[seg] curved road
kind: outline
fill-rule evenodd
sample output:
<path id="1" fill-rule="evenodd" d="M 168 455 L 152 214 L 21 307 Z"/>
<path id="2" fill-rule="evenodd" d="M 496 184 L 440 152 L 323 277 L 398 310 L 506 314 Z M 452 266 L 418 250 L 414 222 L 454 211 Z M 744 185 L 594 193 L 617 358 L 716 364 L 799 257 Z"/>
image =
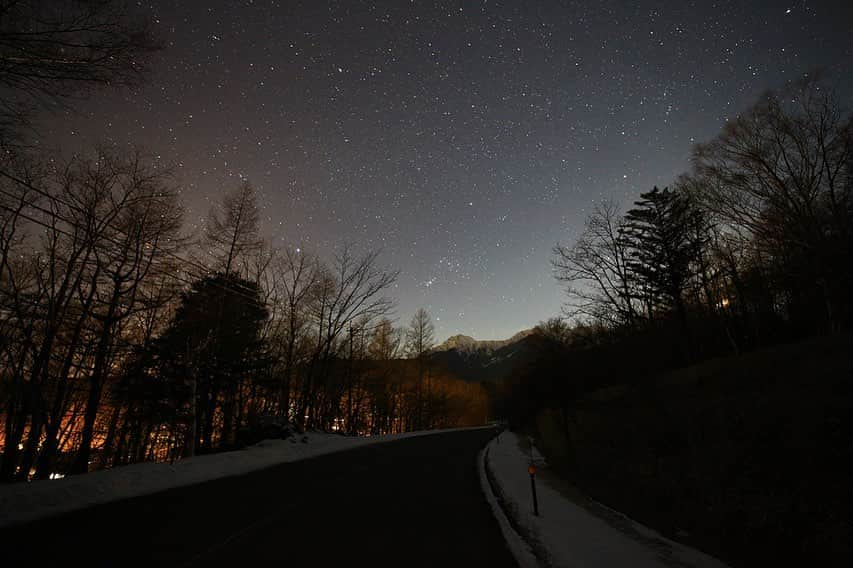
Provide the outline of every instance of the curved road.
<path id="1" fill-rule="evenodd" d="M 75 566 L 349 566 L 472 566 L 505 567 L 516 566 L 481 490 L 476 465 L 476 454 L 493 434 L 492 430 L 470 430 L 412 438 L 379 444 L 282 465 L 236 477 L 231 477 L 86 509 L 47 520 L 0 530 L 0 541 L 25 554 L 36 565 Z"/>

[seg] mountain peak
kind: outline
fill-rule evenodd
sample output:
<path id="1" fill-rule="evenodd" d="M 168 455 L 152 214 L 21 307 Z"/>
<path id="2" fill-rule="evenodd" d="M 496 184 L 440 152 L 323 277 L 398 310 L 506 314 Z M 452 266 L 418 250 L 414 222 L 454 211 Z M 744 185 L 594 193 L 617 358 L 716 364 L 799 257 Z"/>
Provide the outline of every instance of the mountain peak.
<path id="1" fill-rule="evenodd" d="M 466 348 L 470 348 L 474 346 L 478 343 L 474 338 L 463 334 L 458 334 L 450 337 L 434 349 L 437 350 L 444 350 Z"/>
<path id="2" fill-rule="evenodd" d="M 441 344 L 431 350 L 435 352 L 455 350 L 461 352 L 486 351 L 493 351 L 516 342 L 526 337 L 532 333 L 533 329 L 529 329 L 518 332 L 509 339 L 501 340 L 478 340 L 463 334 L 458 334 L 450 337 Z"/>
<path id="3" fill-rule="evenodd" d="M 534 330 L 530 329 L 518 332 L 509 339 L 501 340 L 478 340 L 466 335 L 459 334 L 449 337 L 446 341 L 432 349 L 429 355 L 430 360 L 445 371 L 471 382 L 491 382 L 503 380 L 537 353 L 536 342 L 526 341 Z"/>

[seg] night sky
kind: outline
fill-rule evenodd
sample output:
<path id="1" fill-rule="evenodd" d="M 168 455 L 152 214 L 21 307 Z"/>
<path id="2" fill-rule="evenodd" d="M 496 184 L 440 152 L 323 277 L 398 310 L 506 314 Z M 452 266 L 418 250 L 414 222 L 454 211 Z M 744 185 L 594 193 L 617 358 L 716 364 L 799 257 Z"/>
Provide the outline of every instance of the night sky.
<path id="1" fill-rule="evenodd" d="M 641 191 L 668 184 L 686 168 L 691 144 L 709 139 L 764 91 L 820 66 L 827 70 L 849 102 L 853 87 L 853 1 L 642 2 L 496 1 L 464 2 L 294 2 L 145 2 L 139 9 L 153 19 L 167 48 L 155 58 L 146 85 L 134 91 L 101 91 L 66 116 L 48 119 L 46 140 L 68 149 L 85 149 L 98 142 L 141 147 L 175 165 L 192 229 L 198 230 L 213 201 L 246 177 L 259 189 L 266 232 L 281 246 L 299 247 L 328 258 L 336 245 L 347 241 L 382 250 L 382 264 L 402 271 L 395 294 L 400 324 L 422 305 L 435 316 L 438 340 L 460 332 L 483 339 L 506 337 L 559 312 L 562 295 L 549 270 L 550 249 L 556 241 L 571 242 L 593 203 L 609 197 L 627 206 Z"/>

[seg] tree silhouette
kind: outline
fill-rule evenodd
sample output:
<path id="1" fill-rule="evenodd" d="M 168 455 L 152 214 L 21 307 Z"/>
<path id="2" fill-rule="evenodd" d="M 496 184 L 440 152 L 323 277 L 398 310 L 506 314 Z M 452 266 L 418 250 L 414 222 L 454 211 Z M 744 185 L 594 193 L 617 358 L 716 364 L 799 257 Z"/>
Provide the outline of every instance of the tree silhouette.
<path id="1" fill-rule="evenodd" d="M 195 282 L 183 297 L 172 324 L 164 333 L 159 342 L 160 372 L 173 381 L 177 392 L 184 392 L 180 400 L 187 400 L 190 405 L 198 409 L 198 414 L 194 430 L 189 432 L 204 451 L 208 451 L 214 447 L 214 422 L 218 408 L 222 410 L 223 427 L 221 437 L 226 444 L 234 430 L 234 414 L 233 401 L 238 391 L 264 361 L 264 347 L 259 338 L 262 325 L 268 316 L 257 283 L 218 273 Z M 210 309 L 219 302 L 218 309 Z"/>
<path id="2" fill-rule="evenodd" d="M 556 279 L 564 285 L 569 298 L 564 310 L 570 316 L 587 317 L 613 325 L 623 325 L 632 326 L 639 318 L 635 288 L 637 284 L 630 267 L 629 244 L 620 235 L 624 220 L 615 203 L 606 201 L 596 206 L 586 220 L 585 227 L 579 239 L 571 246 L 557 244 L 553 250 L 552 265 Z"/>
<path id="3" fill-rule="evenodd" d="M 621 229 L 621 237 L 631 250 L 629 266 L 639 283 L 639 293 L 651 320 L 657 312 L 674 308 L 690 349 L 690 335 L 684 293 L 693 274 L 693 264 L 698 259 L 704 243 L 702 232 L 704 221 L 702 215 L 685 194 L 675 192 L 667 188 L 661 190 L 656 187 L 651 191 L 641 194 L 639 201 L 635 202 L 635 207 L 626 213 L 625 222 Z"/>
<path id="4" fill-rule="evenodd" d="M 745 244 L 755 251 L 776 281 L 775 285 L 785 298 L 788 316 L 798 316 L 799 321 L 815 323 L 821 331 L 838 331 L 853 320 L 848 298 L 853 279 L 853 232 L 853 117 L 842 106 L 832 88 L 828 87 L 818 74 L 813 74 L 776 92 L 769 92 L 755 105 L 732 122 L 711 142 L 695 146 L 693 153 L 695 194 L 705 208 L 725 223 L 728 232 L 746 235 Z"/>
<path id="5" fill-rule="evenodd" d="M 147 55 L 160 48 L 147 21 L 133 16 L 127 11 L 125 3 L 116 1 L 38 0 L 0 0 L 0 88 L 3 92 L 0 102 L 0 144 L 8 143 L 34 107 L 57 103 L 97 85 L 135 84 L 141 77 Z"/>

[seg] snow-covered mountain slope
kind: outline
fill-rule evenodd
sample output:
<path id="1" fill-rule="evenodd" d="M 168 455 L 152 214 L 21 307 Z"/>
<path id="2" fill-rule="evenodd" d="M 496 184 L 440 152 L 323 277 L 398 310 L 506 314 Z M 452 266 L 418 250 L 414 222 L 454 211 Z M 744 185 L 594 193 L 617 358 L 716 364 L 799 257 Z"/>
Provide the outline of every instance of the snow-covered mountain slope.
<path id="1" fill-rule="evenodd" d="M 459 334 L 450 337 L 444 342 L 433 349 L 433 352 L 455 350 L 461 353 L 482 351 L 493 352 L 507 346 L 518 342 L 533 333 L 533 329 L 529 329 L 518 332 L 509 339 L 501 340 L 477 340 L 469 336 Z"/>
<path id="2" fill-rule="evenodd" d="M 512 371 L 532 358 L 539 350 L 541 338 L 535 335 L 532 330 L 524 330 L 505 340 L 479 340 L 463 335 L 453 336 L 437 347 L 429 354 L 429 360 L 441 369 L 469 382 L 497 382 L 510 375 Z"/>

